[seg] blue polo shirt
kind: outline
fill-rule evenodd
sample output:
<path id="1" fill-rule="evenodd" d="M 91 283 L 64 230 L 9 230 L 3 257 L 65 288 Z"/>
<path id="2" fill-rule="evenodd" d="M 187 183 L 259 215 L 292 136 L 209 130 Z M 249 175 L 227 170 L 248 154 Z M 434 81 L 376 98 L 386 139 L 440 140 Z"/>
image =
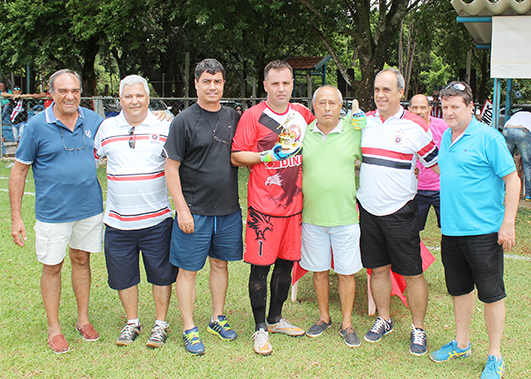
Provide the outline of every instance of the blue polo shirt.
<path id="1" fill-rule="evenodd" d="M 440 179 L 441 189 L 440 193 L 441 207 L 441 231 L 443 235 L 452 236 L 463 236 L 487 234 L 499 231 L 504 217 L 504 184 L 503 177 L 515 171 L 515 164 L 507 148 L 504 137 L 498 131 L 479 122 L 472 116 L 472 120 L 463 133 L 461 137 L 452 144 L 451 139 L 451 129 L 447 129 L 443 134 L 439 153 Z"/>
<path id="2" fill-rule="evenodd" d="M 24 164 L 32 165 L 36 196 L 35 207 L 36 219 L 43 222 L 54 223 L 70 222 L 88 218 L 103 212 L 103 205 L 101 189 L 97 177 L 94 153 L 94 138 L 103 118 L 93 111 L 81 107 L 77 108 L 79 114 L 74 130 L 70 131 L 53 113 L 53 104 L 44 111 L 31 118 L 26 126 L 16 153 L 16 160 Z"/>

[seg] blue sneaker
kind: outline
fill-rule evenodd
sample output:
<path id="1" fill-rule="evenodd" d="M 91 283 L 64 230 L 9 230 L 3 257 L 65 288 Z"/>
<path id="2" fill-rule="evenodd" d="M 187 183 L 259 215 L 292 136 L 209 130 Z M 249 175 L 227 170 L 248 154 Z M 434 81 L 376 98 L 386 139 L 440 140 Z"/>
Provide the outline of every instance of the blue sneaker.
<path id="1" fill-rule="evenodd" d="M 200 355 L 205 353 L 205 347 L 199 335 L 198 328 L 196 325 L 195 327 L 191 329 L 185 330 L 182 336 L 185 344 L 186 350 L 190 353 L 194 355 Z"/>
<path id="2" fill-rule="evenodd" d="M 219 336 L 220 339 L 225 340 L 234 340 L 237 338 L 237 334 L 230 326 L 226 317 L 222 315 L 218 315 L 218 320 L 210 321 L 208 326 L 207 331 L 215 335 Z"/>
<path id="3" fill-rule="evenodd" d="M 448 361 L 452 359 L 462 358 L 466 358 L 470 357 L 471 353 L 471 346 L 470 341 L 466 349 L 461 349 L 459 348 L 456 340 L 452 340 L 452 341 L 442 347 L 431 354 L 430 353 L 430 358 L 435 362 L 444 362 Z"/>
<path id="4" fill-rule="evenodd" d="M 481 376 L 481 379 L 501 379 L 503 375 L 504 369 L 504 365 L 503 358 L 499 358 L 493 355 L 489 355 L 487 361 L 485 368 Z"/>
<path id="5" fill-rule="evenodd" d="M 364 339 L 368 342 L 374 343 L 380 341 L 383 337 L 385 335 L 393 331 L 393 324 L 392 319 L 388 322 L 379 316 L 378 316 L 372 328 L 364 335 Z"/>

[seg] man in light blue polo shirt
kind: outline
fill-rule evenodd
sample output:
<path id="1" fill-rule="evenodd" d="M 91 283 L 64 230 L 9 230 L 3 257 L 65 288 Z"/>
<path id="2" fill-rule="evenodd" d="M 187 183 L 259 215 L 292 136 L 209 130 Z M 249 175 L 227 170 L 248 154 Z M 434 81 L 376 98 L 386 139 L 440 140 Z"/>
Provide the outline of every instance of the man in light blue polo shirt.
<path id="1" fill-rule="evenodd" d="M 489 338 L 488 360 L 481 378 L 501 378 L 504 368 L 500 349 L 505 320 L 505 292 L 503 278 L 503 250 L 510 250 L 515 243 L 514 223 L 518 205 L 520 184 L 513 160 L 508 150 L 503 136 L 496 130 L 478 122 L 475 118 L 472 91 L 466 83 L 453 82 L 440 92 L 444 118 L 450 128 L 443 133 L 439 155 L 441 194 L 441 225 L 442 239 L 441 246 L 447 289 L 453 298 L 456 333 L 455 339 L 430 355 L 435 362 L 443 362 L 454 358 L 469 357 L 471 353 L 469 330 L 471 319 L 475 309 L 475 286 L 479 298 L 484 304 L 485 319 Z"/>
<path id="2" fill-rule="evenodd" d="M 36 193 L 35 206 L 36 220 L 35 231 L 37 259 L 43 264 L 41 288 L 48 324 L 48 344 L 55 353 L 66 353 L 70 348 L 62 333 L 58 317 L 61 289 L 61 271 L 68 244 L 72 270 L 72 284 L 77 301 L 78 317 L 76 328 L 85 340 L 94 341 L 100 337 L 89 320 L 88 310 L 91 275 L 89 262 L 91 252 L 101 252 L 103 206 L 101 189 L 97 179 L 93 145 L 94 138 L 103 118 L 93 111 L 80 107 L 81 81 L 77 73 L 64 68 L 50 76 L 49 85 L 54 103 L 43 112 L 32 118 L 27 124 L 16 154 L 16 160 L 11 172 L 9 186 L 13 242 L 23 247 L 27 236 L 21 215 L 21 206 L 27 174 L 32 167 Z"/>

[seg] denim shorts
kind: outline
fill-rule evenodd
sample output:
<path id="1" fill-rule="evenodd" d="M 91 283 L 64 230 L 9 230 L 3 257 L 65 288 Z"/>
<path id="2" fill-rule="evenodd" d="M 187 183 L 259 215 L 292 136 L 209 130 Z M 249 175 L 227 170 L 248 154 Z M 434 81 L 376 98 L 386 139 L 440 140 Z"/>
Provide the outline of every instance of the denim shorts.
<path id="1" fill-rule="evenodd" d="M 192 214 L 194 221 L 194 232 L 190 234 L 185 233 L 180 229 L 176 218 L 173 227 L 170 255 L 170 262 L 174 265 L 188 271 L 200 271 L 204 266 L 208 256 L 214 258 L 225 261 L 234 261 L 241 260 L 243 254 L 242 223 L 241 210 L 229 215 L 223 216 L 205 216 Z"/>

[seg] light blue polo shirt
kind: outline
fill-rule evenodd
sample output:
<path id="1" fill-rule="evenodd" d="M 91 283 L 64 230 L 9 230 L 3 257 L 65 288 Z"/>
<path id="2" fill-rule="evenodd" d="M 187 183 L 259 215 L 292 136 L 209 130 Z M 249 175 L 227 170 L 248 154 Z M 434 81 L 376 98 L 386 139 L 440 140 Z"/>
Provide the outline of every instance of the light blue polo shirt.
<path id="1" fill-rule="evenodd" d="M 452 236 L 465 236 L 486 234 L 498 232 L 504 218 L 504 182 L 502 178 L 515 170 L 515 164 L 507 148 L 504 137 L 498 131 L 479 122 L 472 116 L 472 120 L 463 133 L 463 135 L 452 144 L 451 139 L 451 129 L 447 129 L 443 134 L 439 153 L 440 179 L 441 189 L 440 193 L 441 205 L 441 231 L 443 235 Z"/>
<path id="2" fill-rule="evenodd" d="M 73 132 L 62 124 L 54 115 L 53 104 L 44 111 L 35 116 L 27 123 L 16 154 L 16 160 L 24 164 L 32 165 L 36 196 L 35 207 L 36 219 L 43 222 L 56 223 L 75 221 L 94 216 L 103 211 L 103 205 L 101 188 L 97 179 L 96 166 L 94 155 L 94 138 L 103 118 L 95 112 L 81 107 L 77 108 L 79 115 Z"/>

